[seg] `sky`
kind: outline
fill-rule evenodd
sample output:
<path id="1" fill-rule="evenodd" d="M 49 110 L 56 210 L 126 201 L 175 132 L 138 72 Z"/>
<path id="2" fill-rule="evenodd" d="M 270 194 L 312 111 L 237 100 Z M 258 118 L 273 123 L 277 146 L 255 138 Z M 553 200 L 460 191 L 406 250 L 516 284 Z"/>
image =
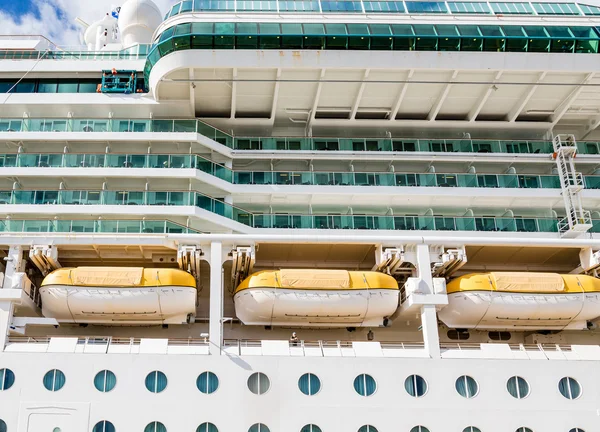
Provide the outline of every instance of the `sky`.
<path id="1" fill-rule="evenodd" d="M 0 0 L 0 34 L 30 34 L 43 35 L 58 45 L 67 46 L 80 45 L 81 26 L 75 23 L 74 19 L 80 16 L 86 23 L 91 23 L 100 19 L 114 8 L 123 4 L 126 0 Z M 153 0 L 164 15 L 170 6 L 179 0 Z"/>

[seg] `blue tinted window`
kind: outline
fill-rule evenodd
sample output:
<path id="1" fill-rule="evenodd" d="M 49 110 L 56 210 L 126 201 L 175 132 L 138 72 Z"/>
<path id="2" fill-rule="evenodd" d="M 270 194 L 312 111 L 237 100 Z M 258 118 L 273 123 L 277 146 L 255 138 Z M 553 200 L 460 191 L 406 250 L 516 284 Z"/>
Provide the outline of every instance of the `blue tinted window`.
<path id="1" fill-rule="evenodd" d="M 2 420 L 0 420 L 0 432 L 7 432 L 7 427 L 6 423 Z"/>
<path id="2" fill-rule="evenodd" d="M 194 11 L 235 11 L 235 5 L 233 0 L 194 0 Z"/>
<path id="3" fill-rule="evenodd" d="M 7 390 L 11 388 L 14 383 L 15 379 L 14 373 L 9 369 L 0 369 L 0 391 Z"/>
<path id="4" fill-rule="evenodd" d="M 204 372 L 199 375 L 196 381 L 197 388 L 203 393 L 210 394 L 216 391 L 218 387 L 219 383 L 218 377 L 214 373 L 210 372 Z"/>
<path id="5" fill-rule="evenodd" d="M 365 12 L 370 13 L 404 13 L 405 11 L 403 2 L 399 1 L 363 1 Z"/>
<path id="6" fill-rule="evenodd" d="M 580 15 L 580 12 L 575 4 L 563 3 L 533 3 L 533 6 L 536 12 L 541 15 Z"/>
<path id="7" fill-rule="evenodd" d="M 585 15 L 600 15 L 600 7 L 595 6 L 585 5 L 579 4 L 580 8 L 581 8 Z"/>
<path id="8" fill-rule="evenodd" d="M 277 11 L 277 2 L 274 0 L 262 0 L 264 1 L 256 0 L 237 0 L 236 6 L 238 11 Z"/>
<path id="9" fill-rule="evenodd" d="M 94 381 L 94 385 L 96 389 L 102 392 L 109 392 L 115 387 L 116 383 L 116 377 L 114 373 L 108 370 L 104 370 L 95 375 Z"/>
<path id="10" fill-rule="evenodd" d="M 146 387 L 150 392 L 157 393 L 162 392 L 166 388 L 167 384 L 167 378 L 165 374 L 159 371 L 153 371 L 146 376 L 145 383 Z"/>
<path id="11" fill-rule="evenodd" d="M 354 388 L 356 392 L 362 396 L 369 396 L 373 394 L 376 390 L 376 382 L 373 377 L 367 374 L 361 374 L 355 378 L 354 383 Z"/>
<path id="12" fill-rule="evenodd" d="M 444 2 L 416 2 L 406 2 L 406 7 L 409 13 L 447 13 L 448 11 Z"/>
<path id="13" fill-rule="evenodd" d="M 311 373 L 308 373 L 301 376 L 298 382 L 299 389 L 303 394 L 311 396 L 316 394 L 320 391 L 321 387 L 321 383 L 319 378 L 315 375 Z"/>
<path id="14" fill-rule="evenodd" d="M 360 1 L 321 1 L 322 12 L 362 12 L 362 7 Z"/>
<path id="15" fill-rule="evenodd" d="M 52 391 L 58 391 L 64 386 L 65 382 L 65 375 L 59 370 L 55 369 L 47 372 L 43 379 L 43 384 L 46 389 Z"/>
<path id="16" fill-rule="evenodd" d="M 109 421 L 99 421 L 94 427 L 92 432 L 115 432 L 115 428 L 113 424 Z"/>
<path id="17" fill-rule="evenodd" d="M 509 3 L 491 2 L 490 4 L 494 13 L 499 14 L 533 14 L 533 9 L 530 4 L 526 3 Z"/>
<path id="18" fill-rule="evenodd" d="M 319 12 L 320 10 L 318 1 L 312 0 L 279 0 L 279 12 L 292 12 L 296 11 Z"/>
<path id="19" fill-rule="evenodd" d="M 473 14 L 490 14 L 492 13 L 487 3 L 483 2 L 448 2 L 449 10 L 454 14 L 462 14 L 466 13 Z"/>
<path id="20" fill-rule="evenodd" d="M 160 422 L 155 421 L 150 423 L 145 427 L 144 432 L 167 432 L 167 430 L 165 426 Z"/>
<path id="21" fill-rule="evenodd" d="M 201 424 L 196 430 L 196 432 L 218 432 L 218 430 L 216 426 L 214 424 L 206 422 L 206 423 Z"/>

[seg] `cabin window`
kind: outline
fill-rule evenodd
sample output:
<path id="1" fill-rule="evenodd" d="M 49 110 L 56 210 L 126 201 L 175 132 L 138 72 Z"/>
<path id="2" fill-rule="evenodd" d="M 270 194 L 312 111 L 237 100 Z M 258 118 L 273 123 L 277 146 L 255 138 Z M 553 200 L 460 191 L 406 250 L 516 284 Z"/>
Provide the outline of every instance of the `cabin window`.
<path id="1" fill-rule="evenodd" d="M 253 425 L 249 428 L 248 432 L 270 432 L 269 428 L 265 425 L 261 423 L 258 423 Z"/>
<path id="2" fill-rule="evenodd" d="M 507 382 L 507 389 L 510 394 L 514 397 L 518 399 L 524 398 L 528 396 L 530 391 L 529 385 L 525 379 L 521 377 L 515 376 L 510 378 Z"/>
<path id="3" fill-rule="evenodd" d="M 213 424 L 208 422 L 206 422 L 202 424 L 196 429 L 196 432 L 218 432 L 218 428 Z"/>
<path id="4" fill-rule="evenodd" d="M 0 369 L 0 391 L 9 390 L 7 389 L 11 388 L 14 383 L 15 377 L 13 372 L 9 369 L 3 368 L 4 369 Z"/>
<path id="5" fill-rule="evenodd" d="M 407 377 L 405 381 L 404 386 L 408 394 L 414 397 L 420 397 L 424 396 L 427 391 L 428 386 L 424 378 L 418 375 L 412 375 Z"/>
<path id="6" fill-rule="evenodd" d="M 6 421 L 0 420 L 0 432 L 7 432 L 7 426 L 5 422 Z"/>
<path id="7" fill-rule="evenodd" d="M 144 432 L 167 432 L 167 428 L 161 422 L 155 421 L 150 423 L 145 427 Z"/>
<path id="8" fill-rule="evenodd" d="M 565 377 L 560 380 L 559 385 L 559 390 L 562 395 L 566 398 L 571 400 L 579 398 L 581 394 L 581 387 L 579 383 L 573 378 L 569 377 Z"/>
<path id="9" fill-rule="evenodd" d="M 376 382 L 373 377 L 367 374 L 361 374 L 355 378 L 354 383 L 354 388 L 357 393 L 362 396 L 369 396 L 373 394 L 376 390 Z"/>
<path id="10" fill-rule="evenodd" d="M 155 393 L 160 393 L 166 388 L 167 384 L 167 379 L 166 375 L 162 372 L 158 371 L 153 371 L 148 374 L 145 380 L 146 387 L 150 392 Z"/>
<path id="11" fill-rule="evenodd" d="M 216 391 L 218 387 L 219 383 L 218 377 L 214 373 L 210 372 L 202 372 L 198 377 L 196 381 L 197 388 L 203 393 L 210 394 Z"/>
<path id="12" fill-rule="evenodd" d="M 47 372 L 43 379 L 43 384 L 46 389 L 50 391 L 57 391 L 61 389 L 64 385 L 66 380 L 64 373 L 59 370 L 55 369 Z"/>
<path id="13" fill-rule="evenodd" d="M 573 428 L 568 432 L 586 432 L 583 429 L 579 428 Z"/>
<path id="14" fill-rule="evenodd" d="M 455 387 L 458 393 L 462 396 L 466 398 L 472 398 L 478 394 L 478 385 L 474 378 L 464 375 L 457 379 L 455 383 Z"/>
<path id="15" fill-rule="evenodd" d="M 360 427 L 358 431 L 359 432 L 378 432 L 378 431 L 374 426 L 368 425 L 363 425 L 365 426 Z"/>
<path id="16" fill-rule="evenodd" d="M 473 426 L 469 426 L 464 429 L 463 428 L 463 432 L 480 432 L 482 431 L 478 428 Z"/>
<path id="17" fill-rule="evenodd" d="M 109 392 L 115 387 L 116 383 L 116 377 L 114 373 L 108 370 L 104 370 L 97 373 L 94 379 L 94 385 L 97 390 L 103 392 Z"/>
<path id="18" fill-rule="evenodd" d="M 430 432 L 428 428 L 418 425 L 420 426 L 415 426 L 409 431 L 412 432 Z"/>
<path id="19" fill-rule="evenodd" d="M 447 333 L 447 337 L 452 340 L 468 340 L 470 336 L 469 332 L 467 331 L 449 330 Z"/>
<path id="20" fill-rule="evenodd" d="M 99 422 L 94 426 L 94 427 L 92 432 L 115 432 L 115 428 L 113 424 L 109 421 L 104 420 Z"/>
<path id="21" fill-rule="evenodd" d="M 521 427 L 517 429 L 516 432 L 533 432 L 530 428 L 526 427 Z"/>
<path id="22" fill-rule="evenodd" d="M 311 373 L 306 373 L 299 378 L 298 385 L 300 390 L 303 394 L 311 396 L 316 394 L 320 391 L 321 385 L 320 379 L 315 375 Z"/>
<path id="23" fill-rule="evenodd" d="M 492 340 L 495 341 L 507 341 L 511 339 L 511 333 L 509 332 L 504 332 L 494 331 L 488 333 L 488 337 Z"/>
<path id="24" fill-rule="evenodd" d="M 310 425 L 306 425 L 299 431 L 302 432 L 322 432 L 320 427 L 317 427 L 319 426 L 312 424 L 308 424 Z"/>
<path id="25" fill-rule="evenodd" d="M 251 375 L 248 379 L 247 384 L 250 391 L 255 394 L 260 395 L 264 394 L 269 390 L 270 386 L 270 381 L 268 377 L 263 373 L 258 372 Z"/>

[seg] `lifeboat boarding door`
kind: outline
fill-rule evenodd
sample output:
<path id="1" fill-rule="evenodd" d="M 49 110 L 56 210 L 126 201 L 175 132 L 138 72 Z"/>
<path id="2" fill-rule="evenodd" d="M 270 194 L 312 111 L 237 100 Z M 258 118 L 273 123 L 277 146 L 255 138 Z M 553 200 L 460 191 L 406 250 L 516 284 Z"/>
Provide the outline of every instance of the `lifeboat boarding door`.
<path id="1" fill-rule="evenodd" d="M 88 403 L 67 403 L 45 402 L 23 402 L 20 407 L 18 432 L 78 432 L 89 430 L 88 422 L 90 406 Z"/>

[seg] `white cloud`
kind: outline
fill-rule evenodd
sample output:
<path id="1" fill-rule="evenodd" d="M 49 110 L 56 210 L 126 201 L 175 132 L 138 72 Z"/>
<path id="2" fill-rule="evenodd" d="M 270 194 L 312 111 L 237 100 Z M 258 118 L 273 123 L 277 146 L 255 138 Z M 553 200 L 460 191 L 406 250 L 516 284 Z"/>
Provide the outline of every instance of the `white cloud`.
<path id="1" fill-rule="evenodd" d="M 11 16 L 0 11 L 0 33 L 11 35 L 16 34 L 41 35 L 46 37 L 58 45 L 80 45 L 80 33 L 82 28 L 74 22 L 75 18 L 79 17 L 87 23 L 91 23 L 100 19 L 117 6 L 121 6 L 126 0 L 32 0 L 32 8 L 37 14 L 30 13 L 19 17 Z M 171 5 L 179 0 L 153 0 L 164 15 Z"/>

